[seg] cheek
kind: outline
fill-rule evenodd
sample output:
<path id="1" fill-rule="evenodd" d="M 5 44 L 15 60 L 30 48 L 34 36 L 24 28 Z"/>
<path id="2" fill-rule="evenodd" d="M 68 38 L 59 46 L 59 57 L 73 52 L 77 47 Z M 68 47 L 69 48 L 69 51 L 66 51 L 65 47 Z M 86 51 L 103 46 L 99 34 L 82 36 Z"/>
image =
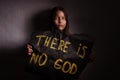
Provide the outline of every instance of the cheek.
<path id="1" fill-rule="evenodd" d="M 66 27 L 66 25 L 67 23 L 66 20 L 63 22 Z"/>
<path id="2" fill-rule="evenodd" d="M 56 20 L 54 20 L 54 24 L 57 25 L 58 23 L 58 21 Z"/>

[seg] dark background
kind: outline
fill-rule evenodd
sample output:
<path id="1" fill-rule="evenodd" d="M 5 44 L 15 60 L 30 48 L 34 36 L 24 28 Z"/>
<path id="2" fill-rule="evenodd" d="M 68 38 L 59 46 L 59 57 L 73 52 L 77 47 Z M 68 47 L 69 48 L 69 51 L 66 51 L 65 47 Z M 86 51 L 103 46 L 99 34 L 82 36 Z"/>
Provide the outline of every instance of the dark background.
<path id="1" fill-rule="evenodd" d="M 118 23 L 119 17 L 118 19 L 119 13 L 119 3 L 115 1 L 97 0 L 0 0 L 0 80 L 6 80 L 10 79 L 15 80 L 36 80 L 39 78 L 36 76 L 26 72 L 24 69 L 25 64 L 26 44 L 29 41 L 31 33 L 39 29 L 43 29 L 42 25 L 47 26 L 47 20 L 46 20 L 50 9 L 57 5 L 63 6 L 66 10 L 68 14 L 69 18 L 70 30 L 73 33 L 85 33 L 95 37 L 96 41 L 95 42 L 94 48 L 96 52 L 96 58 L 94 62 L 87 65 L 85 69 L 82 73 L 79 80 L 118 80 L 120 71 L 120 61 L 120 51 L 119 53 L 120 48 L 119 44 L 120 38 L 119 40 L 120 35 L 119 32 Z M 40 20 L 39 22 L 36 16 L 39 16 Z M 33 27 L 34 26 L 38 24 L 40 22 L 39 26 Z"/>

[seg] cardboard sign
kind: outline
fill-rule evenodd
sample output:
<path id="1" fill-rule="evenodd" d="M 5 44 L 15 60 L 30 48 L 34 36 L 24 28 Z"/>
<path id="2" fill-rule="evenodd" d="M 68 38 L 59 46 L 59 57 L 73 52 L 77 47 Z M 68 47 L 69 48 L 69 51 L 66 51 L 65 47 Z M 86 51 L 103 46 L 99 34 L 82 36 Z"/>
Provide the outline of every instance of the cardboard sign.
<path id="1" fill-rule="evenodd" d="M 64 34 L 58 33 L 54 33 L 50 31 L 45 31 L 47 32 L 41 32 L 37 34 L 34 35 L 29 44 L 33 46 L 33 51 L 34 51 L 30 57 L 29 55 L 29 60 L 28 62 L 29 66 L 32 66 L 34 72 L 38 72 L 38 74 L 45 73 L 45 75 L 49 75 L 53 80 L 55 79 L 68 80 L 72 80 L 78 78 L 81 72 L 89 61 L 89 55 L 90 55 L 93 44 L 93 43 L 86 35 L 82 35 L 78 34 L 70 35 L 69 36 Z M 61 36 L 62 34 L 62 38 Z"/>

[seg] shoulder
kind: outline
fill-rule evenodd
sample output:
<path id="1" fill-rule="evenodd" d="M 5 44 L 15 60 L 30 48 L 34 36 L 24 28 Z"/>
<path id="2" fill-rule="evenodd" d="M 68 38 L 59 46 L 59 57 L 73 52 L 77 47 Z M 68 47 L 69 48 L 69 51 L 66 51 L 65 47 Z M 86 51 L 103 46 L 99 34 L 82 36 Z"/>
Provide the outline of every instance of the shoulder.
<path id="1" fill-rule="evenodd" d="M 91 50 L 94 44 L 95 39 L 91 36 L 87 34 L 82 33 L 80 34 L 71 34 L 70 37 L 70 42 L 75 43 L 73 44 L 77 44 L 81 43 L 89 46 Z"/>
<path id="2" fill-rule="evenodd" d="M 79 33 L 81 34 L 71 34 L 70 37 L 77 40 L 82 40 L 86 41 L 94 43 L 93 42 L 96 40 L 91 36 L 90 35 L 83 33 Z"/>
<path id="3" fill-rule="evenodd" d="M 52 31 L 48 30 L 49 31 L 41 31 L 33 32 L 31 36 L 34 36 L 32 37 L 39 35 L 48 35 L 52 34 Z"/>

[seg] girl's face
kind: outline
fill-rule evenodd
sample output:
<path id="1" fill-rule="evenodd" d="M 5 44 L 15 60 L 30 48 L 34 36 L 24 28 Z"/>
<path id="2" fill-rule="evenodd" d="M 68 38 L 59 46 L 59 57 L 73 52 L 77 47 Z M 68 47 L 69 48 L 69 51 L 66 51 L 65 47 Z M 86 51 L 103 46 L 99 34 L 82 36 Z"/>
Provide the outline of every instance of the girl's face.
<path id="1" fill-rule="evenodd" d="M 55 17 L 54 22 L 57 28 L 61 31 L 63 31 L 65 29 L 67 21 L 66 20 L 66 16 L 65 18 L 64 12 L 59 10 L 59 11 L 56 12 L 56 16 Z"/>

